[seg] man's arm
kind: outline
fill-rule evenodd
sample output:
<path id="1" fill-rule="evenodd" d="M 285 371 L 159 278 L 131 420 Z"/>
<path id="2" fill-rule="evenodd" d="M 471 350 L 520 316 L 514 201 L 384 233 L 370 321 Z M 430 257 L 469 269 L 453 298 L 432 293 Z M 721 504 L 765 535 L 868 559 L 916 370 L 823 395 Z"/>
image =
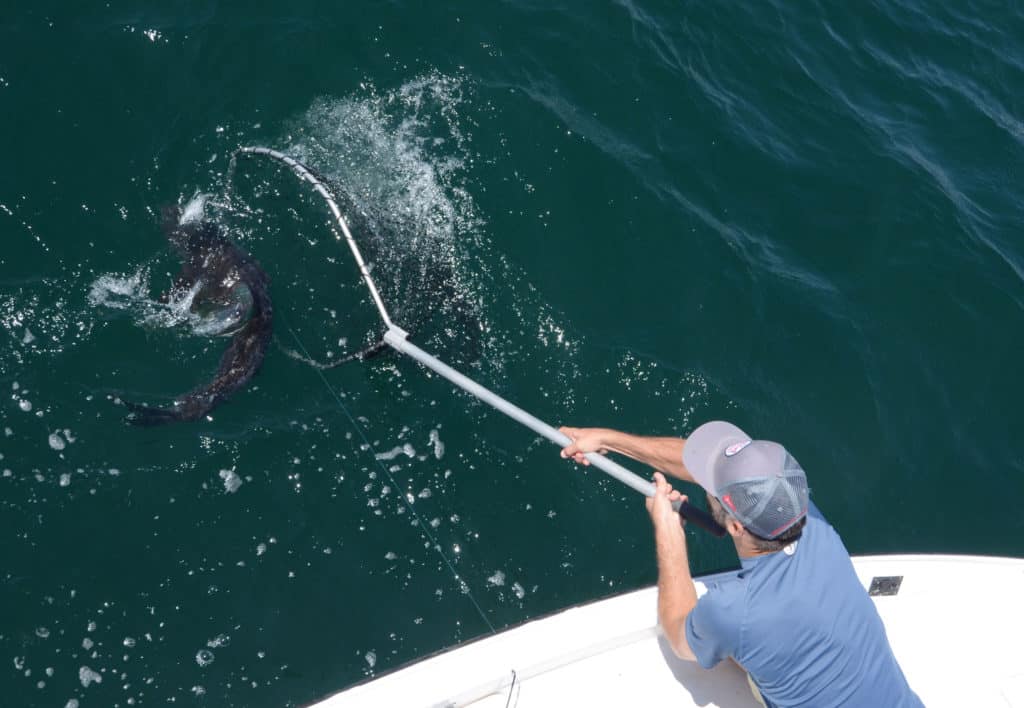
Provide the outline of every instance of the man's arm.
<path id="1" fill-rule="evenodd" d="M 687 482 L 694 482 L 693 478 L 683 464 L 682 455 L 685 439 L 673 437 L 655 437 L 635 435 L 607 428 L 581 428 L 563 427 L 559 430 L 574 442 L 562 450 L 562 458 L 572 458 L 577 462 L 585 465 L 589 464 L 583 453 L 613 451 Z"/>
<path id="2" fill-rule="evenodd" d="M 646 501 L 654 525 L 658 570 L 658 618 L 664 634 L 675 654 L 681 659 L 695 661 L 696 657 L 688 644 L 685 631 L 686 619 L 697 603 L 697 595 L 690 571 L 684 530 L 678 515 L 671 507 L 671 501 L 685 498 L 669 486 L 663 475 L 655 473 L 656 495 Z"/>

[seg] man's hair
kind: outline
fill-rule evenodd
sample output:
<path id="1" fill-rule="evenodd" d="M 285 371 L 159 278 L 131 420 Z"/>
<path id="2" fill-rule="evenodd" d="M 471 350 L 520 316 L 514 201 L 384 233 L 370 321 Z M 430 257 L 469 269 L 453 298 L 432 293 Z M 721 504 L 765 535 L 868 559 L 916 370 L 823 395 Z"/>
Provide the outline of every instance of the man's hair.
<path id="1" fill-rule="evenodd" d="M 779 551 L 800 538 L 806 523 L 806 515 L 795 524 L 773 539 L 768 539 L 760 536 L 744 526 L 747 532 L 752 538 L 753 545 L 758 551 L 767 552 Z M 733 519 L 718 500 L 712 494 L 707 495 L 709 508 L 714 519 L 724 527 L 729 520 Z"/>
<path id="2" fill-rule="evenodd" d="M 777 551 L 781 550 L 801 537 L 803 529 L 806 524 L 806 515 L 796 523 L 773 539 L 767 539 L 760 536 L 749 529 L 747 531 L 753 539 L 753 545 L 757 550 L 767 552 Z"/>

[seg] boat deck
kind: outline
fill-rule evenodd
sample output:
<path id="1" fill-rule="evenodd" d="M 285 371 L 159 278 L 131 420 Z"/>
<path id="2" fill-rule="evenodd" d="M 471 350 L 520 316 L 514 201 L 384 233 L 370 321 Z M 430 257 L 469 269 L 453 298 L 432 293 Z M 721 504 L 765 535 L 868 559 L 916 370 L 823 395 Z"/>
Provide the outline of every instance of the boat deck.
<path id="1" fill-rule="evenodd" d="M 469 706 L 487 708 L 587 705 L 757 708 L 743 671 L 728 661 L 709 671 L 675 657 L 656 627 L 656 588 L 651 587 L 567 610 L 455 648 L 341 692 L 315 704 L 317 708 L 350 708 L 390 706 Z M 928 707 L 1024 708 L 1024 611 L 1024 560 L 966 556 L 855 556 L 853 565 L 867 590 L 876 579 L 901 578 L 896 594 L 873 596 L 895 653 L 912 687 Z M 697 578 L 698 594 L 705 592 L 705 583 L 717 576 Z"/>

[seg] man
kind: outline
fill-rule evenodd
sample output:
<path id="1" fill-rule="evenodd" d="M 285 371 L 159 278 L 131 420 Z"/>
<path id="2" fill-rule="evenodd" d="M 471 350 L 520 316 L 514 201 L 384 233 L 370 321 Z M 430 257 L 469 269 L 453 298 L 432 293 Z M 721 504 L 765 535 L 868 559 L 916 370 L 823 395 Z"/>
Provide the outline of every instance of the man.
<path id="1" fill-rule="evenodd" d="M 698 427 L 688 439 L 638 436 L 604 428 L 561 428 L 573 442 L 562 450 L 562 456 L 587 465 L 585 453 L 615 451 L 655 468 L 656 495 L 646 501 L 655 532 L 659 576 L 658 619 L 667 640 L 679 657 L 709 668 L 730 657 L 745 669 L 768 706 L 896 708 L 921 707 L 922 703 L 909 686 L 891 650 L 880 617 L 857 577 L 843 542 L 810 500 L 805 472 L 780 444 L 752 439 L 737 427 L 717 420 Z M 705 488 L 711 513 L 729 532 L 743 567 L 728 579 L 709 585 L 707 593 L 698 600 L 689 568 L 684 531 L 671 503 L 686 498 L 668 484 L 662 472 Z"/>

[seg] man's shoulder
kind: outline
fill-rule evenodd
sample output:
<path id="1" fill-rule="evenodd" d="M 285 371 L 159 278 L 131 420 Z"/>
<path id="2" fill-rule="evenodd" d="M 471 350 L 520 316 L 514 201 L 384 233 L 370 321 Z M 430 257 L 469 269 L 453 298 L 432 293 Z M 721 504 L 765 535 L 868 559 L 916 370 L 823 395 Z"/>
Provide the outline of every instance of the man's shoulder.
<path id="1" fill-rule="evenodd" d="M 808 508 L 807 521 L 803 536 L 799 544 L 804 550 L 819 558 L 830 558 L 836 561 L 850 562 L 849 555 L 841 538 L 816 505 L 810 503 Z"/>
<path id="2" fill-rule="evenodd" d="M 829 523 L 821 511 L 814 502 L 809 500 L 808 503 L 808 511 L 807 513 L 808 523 L 814 521 L 829 524 Z"/>
<path id="3" fill-rule="evenodd" d="M 718 577 L 706 583 L 707 591 L 700 596 L 696 605 L 686 617 L 686 632 L 687 642 L 702 667 L 710 668 L 728 656 L 734 656 L 738 647 L 742 624 L 746 615 L 746 583 L 739 572 Z"/>
<path id="4" fill-rule="evenodd" d="M 698 598 L 698 606 L 705 612 L 721 612 L 736 616 L 736 611 L 745 602 L 748 582 L 745 571 L 741 569 L 723 575 L 711 580 L 705 581 L 706 592 Z"/>

